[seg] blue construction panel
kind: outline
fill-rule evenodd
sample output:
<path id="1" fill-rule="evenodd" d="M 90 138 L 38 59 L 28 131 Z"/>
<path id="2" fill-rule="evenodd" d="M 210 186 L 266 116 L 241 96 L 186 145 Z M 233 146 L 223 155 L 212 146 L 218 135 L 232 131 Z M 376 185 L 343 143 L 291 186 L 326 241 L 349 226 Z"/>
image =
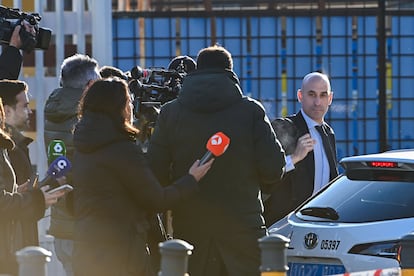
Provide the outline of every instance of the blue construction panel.
<path id="1" fill-rule="evenodd" d="M 349 94 L 353 91 L 348 91 L 346 90 L 348 86 L 347 85 L 347 79 L 339 78 L 333 78 L 332 79 L 333 75 L 328 76 L 331 78 L 331 89 L 333 92 L 333 102 L 337 102 L 335 101 L 340 100 L 346 99 L 350 96 L 347 95 Z"/>
<path id="2" fill-rule="evenodd" d="M 286 51 L 288 55 L 293 54 L 298 56 L 305 55 L 309 58 L 309 55 L 314 55 L 315 52 L 313 48 L 312 48 L 315 44 L 315 42 L 312 37 L 307 37 L 303 38 L 302 37 L 298 38 L 294 39 L 296 40 L 288 39 L 287 40 L 287 47 Z"/>
<path id="3" fill-rule="evenodd" d="M 205 38 L 206 35 L 210 33 L 209 24 L 208 19 L 202 18 L 190 18 L 188 21 L 188 26 L 186 26 L 187 33 L 186 31 L 186 33 L 188 37 L 193 38 L 201 38 L 199 37 Z M 206 33 L 208 30 L 207 34 Z"/>
<path id="4" fill-rule="evenodd" d="M 205 38 L 201 38 L 197 39 L 190 39 L 188 44 L 189 52 L 194 53 L 198 53 L 201 49 L 207 47 L 208 45 L 209 47 L 208 42 Z"/>
<path id="5" fill-rule="evenodd" d="M 339 56 L 331 56 L 330 59 L 330 63 L 334 65 L 335 66 L 331 66 L 330 69 L 329 73 L 330 77 L 342 77 L 347 75 L 348 61 L 346 58 L 347 57 Z"/>
<path id="6" fill-rule="evenodd" d="M 366 37 L 363 41 L 362 46 L 363 44 L 363 48 L 362 52 L 365 54 L 363 55 L 371 55 L 376 56 L 378 52 L 378 45 L 377 38 L 375 37 Z"/>
<path id="7" fill-rule="evenodd" d="M 369 16 L 365 17 L 357 17 L 360 19 L 358 24 L 358 28 L 359 30 L 361 25 L 361 31 L 362 31 L 361 35 L 366 36 L 371 36 L 375 37 L 376 35 L 377 17 L 375 16 Z"/>
<path id="8" fill-rule="evenodd" d="M 324 39 L 322 41 L 323 45 L 323 49 L 326 49 L 323 53 L 329 52 L 330 55 L 344 55 L 347 51 L 347 40 L 349 40 L 345 37 L 332 37 L 332 38 L 328 40 Z"/>
<path id="9" fill-rule="evenodd" d="M 376 28 L 376 16 L 358 16 L 358 36 L 356 46 L 352 38 L 352 15 L 322 17 L 322 45 L 316 45 L 316 16 L 308 17 L 286 17 L 286 49 L 281 48 L 281 18 L 276 15 L 263 17 L 250 17 L 251 29 L 251 53 L 247 53 L 247 17 L 233 18 L 219 17 L 215 18 L 217 41 L 230 50 L 234 59 L 234 69 L 240 79 L 243 90 L 254 97 L 262 100 L 269 114 L 274 117 L 281 115 L 281 73 L 284 68 L 287 74 L 288 114 L 296 113 L 301 106 L 296 99 L 296 91 L 301 84 L 302 77 L 311 71 L 321 69 L 331 77 L 334 93 L 334 101 L 328 114 L 328 118 L 342 129 L 336 134 L 343 154 L 353 153 L 354 123 L 352 109 L 353 69 L 352 50 L 355 46 L 357 50 L 357 77 L 358 103 L 357 107 L 358 125 L 358 148 L 361 154 L 379 151 L 378 132 L 378 99 L 377 58 L 378 50 Z M 392 16 L 392 33 L 388 38 L 387 45 L 391 51 L 393 104 L 388 132 L 391 137 L 389 143 L 393 148 L 401 147 L 413 142 L 414 133 L 414 104 L 411 89 L 414 85 L 414 16 Z M 211 45 L 211 18 L 153 18 L 149 17 L 145 19 L 146 65 L 166 66 L 171 58 L 176 55 L 177 46 L 181 48 L 181 53 L 195 58 L 200 49 Z M 114 19 L 114 64 L 126 70 L 140 62 L 138 19 Z M 180 34 L 180 45 L 176 46 L 176 31 Z M 177 19 L 180 21 L 180 29 L 175 31 Z M 287 66 L 282 68 L 283 57 Z M 247 64 L 251 65 L 250 72 Z"/>
<path id="10" fill-rule="evenodd" d="M 397 53 L 400 55 L 413 55 L 414 44 L 413 37 L 406 37 L 403 36 L 399 37 L 397 38 L 399 39 L 393 40 L 394 44 L 393 45 L 396 53 Z"/>
<path id="11" fill-rule="evenodd" d="M 363 126 L 365 130 L 365 136 L 364 138 L 368 140 L 378 140 L 379 134 L 378 125 L 378 121 L 377 116 L 376 118 L 367 120 L 364 120 L 363 125 Z"/>
<path id="12" fill-rule="evenodd" d="M 131 38 L 131 36 L 133 36 L 136 31 L 136 19 L 131 18 L 125 19 L 124 18 L 116 20 L 114 25 L 116 28 L 115 30 L 116 36 L 118 39 L 123 38 Z"/>
<path id="13" fill-rule="evenodd" d="M 413 77 L 414 71 L 414 56 L 405 56 L 405 57 L 400 59 L 399 62 L 400 76 L 403 77 Z"/>
<path id="14" fill-rule="evenodd" d="M 414 34 L 414 17 L 412 16 L 401 16 L 400 18 L 399 16 L 399 34 L 403 36 L 406 35 L 413 36 Z M 397 23 L 398 21 L 396 20 L 392 22 L 395 23 Z"/>
<path id="15" fill-rule="evenodd" d="M 414 79 L 411 75 L 411 77 L 406 77 L 399 79 L 399 83 L 400 89 L 399 88 L 400 94 L 400 96 L 404 102 L 405 101 L 407 100 L 404 98 L 413 99 L 414 95 L 414 94 L 412 91 L 412 90 L 414 86 Z M 414 110 L 414 106 L 413 104 L 413 108 Z"/>
<path id="16" fill-rule="evenodd" d="M 273 37 L 277 35 L 277 24 L 278 18 L 272 17 L 263 17 L 259 19 L 259 23 L 261 26 L 260 30 L 259 31 L 259 36 L 266 37 Z"/>
<path id="17" fill-rule="evenodd" d="M 172 28 L 171 20 L 168 18 L 153 18 L 155 19 L 145 21 L 145 25 L 146 35 L 152 34 L 150 35 L 154 38 L 167 38 L 171 37 L 171 26 Z"/>
<path id="18" fill-rule="evenodd" d="M 402 116 L 406 118 L 409 117 L 407 118 L 411 117 L 413 120 L 414 123 L 414 100 L 412 96 L 408 99 L 402 99 L 399 106 L 399 111 Z"/>
<path id="19" fill-rule="evenodd" d="M 263 100 L 276 99 L 278 91 L 276 88 L 276 81 L 271 79 L 264 79 L 266 80 L 261 80 L 260 86 L 261 86 L 260 100 Z"/>
<path id="20" fill-rule="evenodd" d="M 132 40 L 122 40 L 118 41 L 116 49 L 116 56 L 119 58 L 127 58 L 134 54 L 135 53 L 134 49 L 136 48 L 135 42 Z"/>
<path id="21" fill-rule="evenodd" d="M 263 78 L 273 78 L 275 79 L 277 75 L 276 70 L 275 61 L 274 57 L 261 57 L 259 63 L 260 61 L 260 76 Z"/>
<path id="22" fill-rule="evenodd" d="M 312 60 L 309 59 L 309 57 L 295 57 L 292 61 L 288 60 L 287 64 L 289 75 L 293 74 L 294 75 L 303 77 L 304 76 L 310 72 L 315 70 L 314 69 L 312 65 Z"/>
<path id="23" fill-rule="evenodd" d="M 377 57 L 375 56 L 364 56 L 363 60 L 362 58 L 363 71 L 361 72 L 364 77 L 377 77 L 378 74 L 377 69 Z"/>
<path id="24" fill-rule="evenodd" d="M 131 59 L 119 59 L 116 61 L 118 61 L 116 65 L 115 66 L 125 72 L 126 71 L 128 71 L 135 66 L 136 66 L 135 62 Z"/>
<path id="25" fill-rule="evenodd" d="M 224 47 L 228 50 L 229 50 L 233 57 L 239 56 L 242 55 L 242 43 L 241 43 L 239 38 L 225 38 L 222 43 Z"/>
<path id="26" fill-rule="evenodd" d="M 275 55 L 280 53 L 277 53 L 278 48 L 277 47 L 277 41 L 273 38 L 263 38 L 262 40 L 261 38 L 260 50 L 260 54 L 263 55 Z"/>
<path id="27" fill-rule="evenodd" d="M 217 25 L 217 29 L 222 29 L 225 31 L 220 35 L 236 37 L 240 37 L 242 34 L 241 32 L 242 18 L 228 17 L 224 17 L 226 18 L 222 18 L 222 20 L 217 20 L 216 18 Z M 219 24 L 223 25 L 219 27 Z"/>
<path id="28" fill-rule="evenodd" d="M 323 34 L 328 34 L 331 36 L 347 36 L 352 35 L 351 29 L 352 31 L 351 25 L 352 23 L 349 18 L 336 16 L 333 16 L 328 18 L 324 17 L 322 19 L 322 29 Z"/>
<path id="29" fill-rule="evenodd" d="M 276 118 L 275 114 L 277 114 L 277 107 L 274 101 L 265 101 L 261 102 L 266 112 L 266 114 L 269 118 L 270 122 L 271 121 Z"/>
<path id="30" fill-rule="evenodd" d="M 377 112 L 378 110 L 378 100 L 376 99 L 371 100 L 365 99 L 364 104 L 365 110 L 364 114 L 360 114 L 365 118 L 376 118 L 377 120 L 378 116 Z"/>
<path id="31" fill-rule="evenodd" d="M 314 18 L 312 17 L 295 17 L 293 21 L 293 25 L 294 29 L 289 29 L 294 33 L 290 33 L 287 35 L 294 35 L 297 37 L 314 35 Z"/>
<path id="32" fill-rule="evenodd" d="M 145 41 L 145 45 L 146 49 L 145 50 L 147 55 L 152 56 L 169 56 L 173 53 L 171 53 L 170 45 L 170 41 L 171 40 L 163 38 L 165 39 L 158 38 L 158 39 L 147 40 Z"/>
<path id="33" fill-rule="evenodd" d="M 258 61 L 261 59 L 256 56 L 253 56 L 250 58 L 251 62 L 251 76 L 252 78 L 256 78 L 260 77 L 259 66 L 260 66 L 260 62 Z M 247 70 L 247 63 L 246 65 L 245 64 Z"/>
<path id="34" fill-rule="evenodd" d="M 367 78 L 360 81 L 364 84 L 359 86 L 361 88 L 358 90 L 358 94 L 359 94 L 361 99 L 367 98 L 371 98 L 373 97 L 377 98 L 378 86 L 378 80 L 376 76 L 368 78 Z"/>

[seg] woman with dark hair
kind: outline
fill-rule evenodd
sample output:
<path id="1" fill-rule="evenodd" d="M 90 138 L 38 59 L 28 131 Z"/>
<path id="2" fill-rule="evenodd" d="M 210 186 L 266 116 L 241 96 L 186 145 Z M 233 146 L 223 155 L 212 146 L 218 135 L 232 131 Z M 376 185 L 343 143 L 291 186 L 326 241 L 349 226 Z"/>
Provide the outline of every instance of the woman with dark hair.
<path id="1" fill-rule="evenodd" d="M 74 266 L 75 275 L 140 275 L 152 275 L 147 246 L 148 214 L 163 210 L 198 191 L 198 182 L 207 172 L 211 166 L 212 161 L 200 166 L 197 159 L 186 174 L 172 185 L 164 188 L 159 183 L 151 171 L 140 147 L 136 144 L 135 139 L 139 131 L 132 125 L 132 101 L 126 81 L 117 78 L 96 80 L 83 94 L 79 109 L 79 120 L 74 131 L 74 144 L 76 149 L 73 162 L 75 227 Z"/>
<path id="2" fill-rule="evenodd" d="M 0 99 L 0 274 L 18 275 L 18 265 L 16 259 L 15 252 L 26 246 L 25 243 L 23 224 L 29 221 L 31 222 L 43 218 L 46 208 L 57 202 L 57 199 L 65 194 L 64 191 L 49 193 L 45 192 L 49 187 L 45 186 L 40 189 L 28 189 L 28 182 L 18 186 L 16 183 L 16 177 L 8 156 L 8 151 L 14 148 L 15 144 L 8 134 L 4 131 L 5 125 L 5 119 L 4 110 L 1 98 Z"/>

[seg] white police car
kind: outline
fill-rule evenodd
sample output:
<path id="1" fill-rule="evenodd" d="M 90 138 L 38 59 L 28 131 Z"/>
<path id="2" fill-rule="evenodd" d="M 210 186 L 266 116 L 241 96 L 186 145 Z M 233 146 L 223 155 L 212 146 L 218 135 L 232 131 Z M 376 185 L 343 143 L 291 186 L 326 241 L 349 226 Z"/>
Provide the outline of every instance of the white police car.
<path id="1" fill-rule="evenodd" d="M 334 180 L 318 193 L 309 199 L 286 217 L 272 225 L 269 229 L 270 233 L 280 234 L 289 238 L 290 242 L 287 252 L 287 259 L 289 267 L 288 276 L 310 276 L 340 274 L 347 272 L 354 272 L 399 267 L 401 248 L 400 239 L 410 233 L 414 231 L 414 150 L 397 150 L 381 153 L 343 158 L 340 163 L 345 170 L 343 174 Z"/>

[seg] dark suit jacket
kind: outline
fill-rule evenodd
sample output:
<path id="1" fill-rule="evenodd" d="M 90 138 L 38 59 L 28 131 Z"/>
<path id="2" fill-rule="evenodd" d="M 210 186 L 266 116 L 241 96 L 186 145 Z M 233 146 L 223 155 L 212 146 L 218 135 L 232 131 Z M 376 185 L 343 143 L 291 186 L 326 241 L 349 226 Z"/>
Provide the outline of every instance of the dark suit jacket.
<path id="1" fill-rule="evenodd" d="M 314 154 L 312 150 L 306 157 L 295 165 L 295 169 L 287 173 L 276 187 L 272 191 L 269 198 L 264 202 L 265 208 L 264 214 L 267 226 L 271 225 L 278 220 L 282 218 L 312 195 L 314 187 L 315 166 L 314 165 Z M 285 151 L 286 155 L 290 155 L 294 152 L 298 138 L 309 132 L 307 125 L 300 111 L 296 114 L 283 118 L 278 118 L 272 121 L 272 125 Z M 331 127 L 327 125 L 328 131 L 328 136 L 335 153 L 336 153 L 335 136 Z M 334 159 L 337 165 L 337 159 L 335 154 Z"/>

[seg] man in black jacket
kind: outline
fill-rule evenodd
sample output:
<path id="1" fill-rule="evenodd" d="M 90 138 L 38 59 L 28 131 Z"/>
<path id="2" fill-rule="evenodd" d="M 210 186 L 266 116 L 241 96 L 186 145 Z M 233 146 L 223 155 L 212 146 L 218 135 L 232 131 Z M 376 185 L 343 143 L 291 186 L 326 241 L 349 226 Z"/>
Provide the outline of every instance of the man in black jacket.
<path id="1" fill-rule="evenodd" d="M 320 190 L 327 183 L 338 175 L 335 138 L 333 129 L 323 120 L 332 102 L 333 94 L 328 76 L 318 72 L 313 72 L 306 75 L 303 80 L 301 88 L 297 92 L 297 96 L 302 108 L 298 113 L 284 118 L 275 119 L 272 123 L 278 138 L 282 144 L 286 154 L 286 173 L 281 184 L 276 186 L 272 192 L 270 197 L 265 201 L 265 217 L 267 226 L 269 226 L 286 215 L 313 194 Z M 318 133 L 318 128 L 322 128 L 322 134 Z"/>
<path id="2" fill-rule="evenodd" d="M 177 99 L 167 103 L 162 107 L 150 143 L 147 154 L 154 172 L 161 182 L 167 184 L 185 174 L 189 166 L 195 158 L 201 158 L 206 150 L 206 142 L 214 133 L 223 132 L 231 139 L 228 149 L 222 156 L 217 157 L 208 175 L 200 181 L 201 191 L 191 199 L 175 206 L 172 210 L 174 238 L 184 239 L 195 246 L 189 267 L 189 274 L 193 276 L 208 275 L 227 275 L 252 276 L 259 275 L 260 253 L 257 240 L 267 234 L 262 214 L 263 208 L 260 192 L 269 190 L 282 176 L 285 163 L 284 154 L 261 104 L 253 99 L 243 96 L 238 78 L 233 71 L 233 62 L 230 53 L 222 47 L 214 46 L 200 50 L 197 59 L 197 69 L 184 78 L 183 85 Z"/>
<path id="3" fill-rule="evenodd" d="M 30 159 L 28 146 L 33 140 L 32 138 L 24 136 L 22 132 L 28 130 L 30 123 L 30 115 L 32 111 L 29 106 L 28 87 L 27 82 L 16 80 L 0 80 L 0 96 L 2 99 L 5 112 L 6 130 L 11 136 L 11 137 L 16 144 L 15 148 L 9 152 L 9 155 L 14 169 L 16 173 L 17 183 L 19 185 L 25 182 L 32 177 L 32 167 Z"/>

